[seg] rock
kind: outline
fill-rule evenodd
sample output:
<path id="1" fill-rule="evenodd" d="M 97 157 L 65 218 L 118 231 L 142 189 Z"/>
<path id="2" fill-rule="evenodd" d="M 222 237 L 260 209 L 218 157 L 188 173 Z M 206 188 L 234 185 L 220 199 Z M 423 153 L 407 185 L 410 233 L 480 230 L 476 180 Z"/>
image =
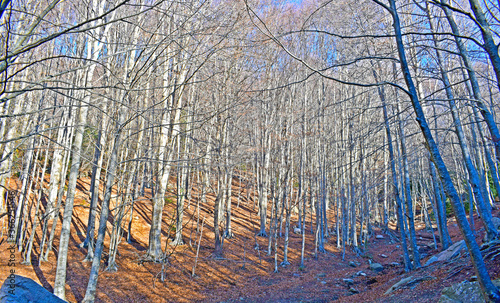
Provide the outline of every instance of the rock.
<path id="1" fill-rule="evenodd" d="M 355 293 L 359 293 L 360 292 L 356 289 L 352 287 L 348 290 L 352 293 L 355 294 Z"/>
<path id="2" fill-rule="evenodd" d="M 477 276 L 471 276 L 469 280 L 471 282 L 477 281 Z"/>
<path id="3" fill-rule="evenodd" d="M 427 262 L 423 265 L 426 266 L 427 266 L 433 263 L 438 261 L 438 257 L 436 256 L 437 255 L 433 256 L 427 260 Z"/>
<path id="4" fill-rule="evenodd" d="M 317 274 L 317 277 L 325 277 L 326 275 L 326 273 L 321 273 Z"/>
<path id="5" fill-rule="evenodd" d="M 301 234 L 301 229 L 297 227 L 294 227 L 294 233 L 297 234 Z"/>
<path id="6" fill-rule="evenodd" d="M 500 218 L 496 217 L 492 217 L 492 222 L 494 226 L 497 230 L 500 230 Z M 487 235 L 487 233 L 483 239 L 483 242 L 489 242 L 490 239 L 488 239 Z"/>
<path id="7" fill-rule="evenodd" d="M 457 242 L 451 246 L 446 250 L 438 254 L 438 261 L 445 261 L 451 259 L 460 253 L 461 250 L 466 248 L 466 245 L 464 240 L 460 240 L 462 241 Z"/>
<path id="8" fill-rule="evenodd" d="M 393 266 L 398 266 L 401 264 L 397 262 L 391 262 L 390 265 Z"/>
<path id="9" fill-rule="evenodd" d="M 485 301 L 481 293 L 480 287 L 478 282 L 463 281 L 448 287 L 447 287 L 442 290 L 442 294 L 438 302 L 439 303 L 481 303 L 485 302 Z M 500 287 L 500 278 L 492 282 L 498 287 Z"/>
<path id="10" fill-rule="evenodd" d="M 381 254 L 380 257 L 384 258 L 388 258 L 388 256 L 384 254 Z"/>
<path id="11" fill-rule="evenodd" d="M 466 248 L 466 245 L 464 240 L 462 240 L 455 243 L 447 249 L 432 257 L 426 262 L 424 266 L 427 266 L 437 261 L 444 261 L 449 260 L 453 258 L 459 254 L 462 249 Z"/>
<path id="12" fill-rule="evenodd" d="M 325 281 L 321 281 L 320 283 L 324 285 L 324 284 L 328 283 Z"/>
<path id="13" fill-rule="evenodd" d="M 376 235 L 376 239 L 384 239 L 384 236 L 382 235 Z"/>
<path id="14" fill-rule="evenodd" d="M 366 276 L 366 272 L 365 274 L 363 271 L 359 271 L 354 275 L 359 276 Z"/>
<path id="15" fill-rule="evenodd" d="M 370 265 L 370 269 L 376 272 L 381 272 L 384 268 L 381 264 L 377 263 L 371 263 Z"/>
<path id="16" fill-rule="evenodd" d="M 492 217 L 492 222 L 495 227 L 497 230 L 500 229 L 500 218 L 496 217 Z"/>
<path id="17" fill-rule="evenodd" d="M 352 279 L 343 279 L 343 283 L 344 282 L 348 285 L 353 285 L 354 284 L 354 280 Z"/>
<path id="18" fill-rule="evenodd" d="M 349 266 L 353 267 L 357 267 L 356 263 L 354 261 L 350 261 L 349 264 Z"/>
<path id="19" fill-rule="evenodd" d="M 19 275 L 11 274 L 4 282 L 0 290 L 0 302 L 5 303 L 34 303 L 32 302 L 41 303 L 63 303 L 67 301 L 62 300 L 31 279 Z"/>
<path id="20" fill-rule="evenodd" d="M 373 259 L 373 255 L 369 253 L 363 253 L 365 254 L 361 254 L 359 255 L 363 258 L 369 259 L 369 260 Z M 358 262 L 358 265 L 362 264 Z"/>

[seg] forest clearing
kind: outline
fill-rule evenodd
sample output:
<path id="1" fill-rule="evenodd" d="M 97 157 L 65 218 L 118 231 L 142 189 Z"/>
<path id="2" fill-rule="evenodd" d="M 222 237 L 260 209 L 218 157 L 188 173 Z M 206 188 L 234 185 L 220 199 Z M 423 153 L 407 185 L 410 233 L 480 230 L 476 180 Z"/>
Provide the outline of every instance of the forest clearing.
<path id="1" fill-rule="evenodd" d="M 0 275 L 2 302 L 292 302 L 499 302 L 500 214 L 500 132 L 498 128 L 500 87 L 500 1 L 482 0 L 177 0 L 40 0 L 1 0 L 0 5 Z"/>

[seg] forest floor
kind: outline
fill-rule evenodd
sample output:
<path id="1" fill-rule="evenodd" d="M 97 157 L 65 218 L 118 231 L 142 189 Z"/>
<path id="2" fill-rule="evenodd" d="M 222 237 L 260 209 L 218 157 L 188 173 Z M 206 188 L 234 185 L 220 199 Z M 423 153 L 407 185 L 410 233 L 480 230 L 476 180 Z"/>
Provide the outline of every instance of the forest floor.
<path id="1" fill-rule="evenodd" d="M 452 261 L 440 262 L 409 272 L 403 270 L 401 244 L 375 226 L 363 254 L 357 254 L 347 247 L 343 260 L 334 232 L 326 241 L 325 252 L 314 253 L 314 237 L 310 232 L 306 232 L 305 257 L 305 267 L 299 268 L 302 236 L 291 232 L 288 257 L 291 264 L 285 267 L 281 266 L 284 237 L 278 238 L 278 272 L 274 272 L 274 254 L 267 255 L 268 238 L 254 236 L 258 230 L 257 206 L 242 193 L 239 205 L 235 196 L 240 187 L 233 187 L 232 225 L 234 237 L 223 241 L 224 258 L 212 257 L 214 243 L 213 222 L 213 196 L 197 211 L 196 191 L 186 205 L 183 234 L 186 245 L 172 247 L 167 244 L 168 228 L 174 222 L 175 204 L 168 199 L 164 210 L 163 247 L 168 246 L 168 262 L 162 264 L 145 261 L 152 208 L 151 200 L 145 197 L 136 202 L 134 207 L 131 244 L 126 242 L 126 233 L 120 244 L 117 257 L 118 272 L 105 272 L 108 249 L 107 245 L 99 276 L 96 302 L 330 302 L 437 302 L 444 287 L 469 279 L 476 274 L 465 251 Z M 84 240 L 89 208 L 89 180 L 81 179 L 78 184 L 69 250 L 66 293 L 68 302 L 81 302 L 85 293 L 91 264 L 82 261 L 87 251 L 77 246 Z M 51 292 L 55 277 L 58 242 L 56 238 L 49 260 L 38 265 L 39 248 L 35 246 L 30 265 L 21 265 L 22 255 L 16 251 L 15 273 L 32 278 Z M 439 252 L 434 246 L 432 234 L 424 229 L 424 224 L 417 219 L 417 238 L 424 264 L 429 257 Z M 8 266 L 9 252 L 4 225 L 0 249 L 0 282 L 3 283 L 12 267 Z M 422 278 L 422 282 L 384 295 L 389 288 L 404 277 Z M 500 261 L 485 259 L 492 278 L 500 278 Z M 449 232 L 454 243 L 462 238 L 455 221 L 448 219 Z M 369 259 L 384 265 L 384 270 L 376 273 L 369 268 Z M 476 217 L 477 242 L 484 236 L 484 230 Z M 204 219 L 203 231 L 197 260 L 196 255 L 200 234 L 196 232 L 198 221 L 200 230 Z M 297 222 L 296 216 L 292 216 L 292 228 Z M 344 279 L 352 279 L 352 285 L 348 285 Z M 113 217 L 109 217 L 108 222 L 110 228 Z M 352 260 L 357 267 L 349 265 Z M 359 292 L 354 294 L 350 287 Z M 192 267 L 196 264 L 195 275 Z M 329 222 L 334 230 L 334 222 Z"/>

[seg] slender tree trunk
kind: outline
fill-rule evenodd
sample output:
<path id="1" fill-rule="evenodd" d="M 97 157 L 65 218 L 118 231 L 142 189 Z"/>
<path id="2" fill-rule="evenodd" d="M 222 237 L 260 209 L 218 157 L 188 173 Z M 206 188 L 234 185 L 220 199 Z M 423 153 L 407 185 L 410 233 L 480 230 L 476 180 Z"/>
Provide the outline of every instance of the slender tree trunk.
<path id="1" fill-rule="evenodd" d="M 99 127 L 93 159 L 92 174 L 90 188 L 91 194 L 90 209 L 85 240 L 80 245 L 80 247 L 88 247 L 87 254 L 84 261 L 91 261 L 93 257 L 94 240 L 95 232 L 95 223 L 97 210 L 97 206 L 99 198 L 99 190 L 100 178 L 103 161 L 103 157 L 102 148 L 106 141 L 106 134 L 102 132 L 103 125 L 105 128 L 106 122 L 105 115 L 101 115 L 101 120 L 102 122 Z M 107 107 L 103 110 L 106 111 Z"/>
<path id="2" fill-rule="evenodd" d="M 43 219 L 42 232 L 40 244 L 40 251 L 39 264 L 43 261 L 47 261 L 44 253 L 47 236 L 48 227 L 51 221 L 55 219 L 56 215 L 56 208 L 58 192 L 61 182 L 62 172 L 64 164 L 64 155 L 68 151 L 64 148 L 71 137 L 68 133 L 72 133 L 68 129 L 68 125 L 72 124 L 72 117 L 65 118 L 64 111 L 60 123 L 61 127 L 59 129 L 57 135 L 56 147 L 53 154 L 50 172 L 49 190 L 48 194 L 46 207 Z M 68 113 L 71 113 L 71 107 Z"/>
<path id="3" fill-rule="evenodd" d="M 82 102 L 79 112 L 78 125 L 76 126 L 75 137 L 71 151 L 72 159 L 69 178 L 68 181 L 68 188 L 63 215 L 63 219 L 60 238 L 57 262 L 56 276 L 54 284 L 54 294 L 65 301 L 66 269 L 67 271 L 67 258 L 73 209 L 77 181 L 81 160 L 81 150 L 83 139 L 84 128 L 87 120 L 88 106 Z"/>
<path id="4" fill-rule="evenodd" d="M 411 271 L 411 263 L 408 252 L 406 236 L 404 230 L 402 203 L 401 199 L 400 194 L 397 175 L 394 152 L 392 142 L 392 138 L 386 104 L 384 87 L 378 86 L 378 93 L 382 103 L 383 114 L 384 118 L 384 122 L 386 131 L 387 145 L 389 153 L 389 158 L 393 181 L 393 191 L 395 196 L 397 208 L 398 218 L 399 216 L 398 223 L 399 229 L 401 236 L 401 244 L 403 252 L 404 261 L 405 267 L 405 271 Z M 373 72 L 375 79 L 378 79 L 378 75 L 376 73 L 374 69 Z"/>
<path id="5" fill-rule="evenodd" d="M 222 193 L 219 191 L 215 200 L 214 213 L 214 227 L 215 243 L 215 247 L 213 256 L 216 258 L 221 258 L 223 253 L 222 239 L 219 224 L 220 223 L 221 197 Z M 219 181 L 221 181 L 220 178 Z"/>
<path id="6" fill-rule="evenodd" d="M 35 137 L 33 135 L 29 141 L 27 150 L 24 156 L 24 167 L 20 178 L 22 181 L 15 217 L 14 226 L 14 238 L 18 245 L 20 252 L 22 248 L 22 241 L 21 237 L 22 233 L 22 217 L 26 212 L 26 208 L 28 203 L 29 197 L 28 192 L 28 188 L 31 184 L 30 180 L 30 172 L 33 172 L 32 168 L 34 160 L 33 155 L 35 141 Z"/>
<path id="7" fill-rule="evenodd" d="M 104 241 L 109 213 L 109 207 L 111 199 L 111 195 L 118 166 L 118 151 L 121 146 L 121 135 L 123 124 L 125 117 L 124 109 L 120 109 L 117 128 L 110 158 L 106 180 L 106 185 L 100 217 L 97 237 L 95 251 L 92 263 L 89 280 L 84 298 L 82 302 L 90 303 L 95 301 L 96 290 L 101 258 L 104 247 Z"/>
<path id="8" fill-rule="evenodd" d="M 45 199 L 43 190 L 44 186 L 43 184 L 49 157 L 49 149 L 47 149 L 44 158 L 45 158 L 42 170 L 41 171 L 40 176 L 38 180 L 38 192 L 36 196 L 37 203 L 33 220 L 31 227 L 31 232 L 30 237 L 28 241 L 27 249 L 24 258 L 24 264 L 31 265 L 31 256 L 33 245 L 34 240 L 39 222 L 41 221 L 39 217 L 40 206 L 42 199 Z"/>
<path id="9" fill-rule="evenodd" d="M 411 192 L 410 178 L 408 160 L 406 148 L 406 136 L 404 130 L 404 124 L 401 118 L 400 113 L 400 107 L 398 102 L 397 105 L 397 114 L 399 122 L 400 140 L 402 158 L 403 162 L 404 182 L 403 181 L 405 196 L 406 214 L 406 218 L 408 218 L 409 232 L 409 237 L 410 243 L 412 250 L 413 259 L 415 268 L 421 267 L 420 261 L 420 257 L 419 253 L 416 239 L 416 235 L 414 223 L 413 202 Z"/>
<path id="10" fill-rule="evenodd" d="M 53 248 L 52 246 L 55 235 L 56 227 L 58 222 L 61 205 L 62 201 L 62 197 L 64 192 L 64 184 L 61 185 L 57 194 L 57 198 L 56 205 L 54 211 L 54 217 L 51 228 L 48 238 L 47 247 L 44 253 L 41 246 L 41 259 L 48 260 L 48 256 L 50 252 Z M 69 166 L 71 151 L 69 150 L 65 150 L 64 155 L 63 166 L 61 172 L 62 176 L 66 176 Z M 68 137 L 68 144 L 70 138 L 72 138 L 73 131 L 69 131 L 70 135 Z M 47 225 L 48 227 L 48 222 Z"/>

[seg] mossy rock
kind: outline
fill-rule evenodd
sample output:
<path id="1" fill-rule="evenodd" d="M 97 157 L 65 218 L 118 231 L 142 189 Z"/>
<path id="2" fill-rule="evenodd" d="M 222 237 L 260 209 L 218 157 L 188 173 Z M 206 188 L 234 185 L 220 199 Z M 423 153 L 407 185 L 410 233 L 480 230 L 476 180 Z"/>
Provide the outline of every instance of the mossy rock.
<path id="1" fill-rule="evenodd" d="M 484 303 L 486 302 L 483 297 L 481 291 L 478 281 L 472 282 L 467 281 L 463 281 L 448 287 L 447 287 L 442 290 L 442 294 L 438 302 L 439 303 Z M 500 278 L 492 282 L 498 287 L 500 287 Z"/>

